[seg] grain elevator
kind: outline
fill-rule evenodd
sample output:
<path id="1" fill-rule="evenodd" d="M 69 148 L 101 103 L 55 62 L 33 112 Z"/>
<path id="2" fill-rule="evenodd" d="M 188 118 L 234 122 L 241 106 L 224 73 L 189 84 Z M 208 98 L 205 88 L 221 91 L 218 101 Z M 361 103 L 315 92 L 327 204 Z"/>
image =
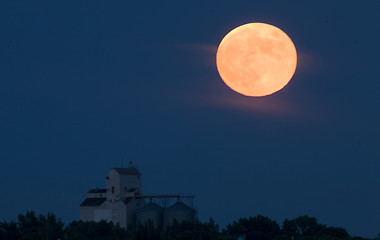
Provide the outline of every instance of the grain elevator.
<path id="1" fill-rule="evenodd" d="M 192 206 L 193 195 L 170 194 L 150 195 L 146 195 L 142 194 L 142 174 L 134 167 L 131 166 L 127 168 L 113 168 L 109 170 L 106 176 L 106 189 L 95 188 L 88 191 L 85 199 L 80 205 L 80 220 L 85 221 L 93 221 L 98 222 L 102 220 L 109 221 L 119 225 L 124 228 L 132 228 L 151 220 L 155 227 L 160 228 L 165 227 L 170 224 L 176 219 L 178 221 L 190 221 L 195 220 L 196 211 Z M 186 199 L 191 203 L 187 204 L 182 201 Z M 167 204 L 175 200 L 171 207 Z M 161 200 L 161 204 L 156 203 L 157 200 Z"/>

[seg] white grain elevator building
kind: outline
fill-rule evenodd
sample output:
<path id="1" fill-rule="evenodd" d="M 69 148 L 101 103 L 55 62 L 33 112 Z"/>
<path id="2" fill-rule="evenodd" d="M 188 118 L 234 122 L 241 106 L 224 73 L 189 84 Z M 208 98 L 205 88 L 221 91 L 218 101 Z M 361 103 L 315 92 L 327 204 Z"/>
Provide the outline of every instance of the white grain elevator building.
<path id="1" fill-rule="evenodd" d="M 80 220 L 85 221 L 93 221 L 97 222 L 102 220 L 111 221 L 120 225 L 120 227 L 127 228 L 129 225 L 134 227 L 136 220 L 136 210 L 146 205 L 145 202 L 142 198 L 135 198 L 142 193 L 142 175 L 136 168 L 130 167 L 128 168 L 113 168 L 108 171 L 106 178 L 106 189 L 93 189 L 88 191 L 85 199 L 80 206 Z"/>
<path id="2" fill-rule="evenodd" d="M 178 194 L 172 195 L 165 194 L 155 195 L 142 195 L 142 174 L 133 166 L 128 168 L 114 168 L 110 169 L 106 176 L 106 189 L 92 189 L 87 192 L 86 199 L 80 204 L 80 220 L 85 221 L 93 221 L 98 222 L 102 220 L 111 221 L 123 228 L 132 228 L 151 220 L 156 227 L 165 227 L 172 223 L 175 218 L 178 221 L 191 221 L 195 219 L 196 210 L 181 202 L 180 199 L 193 199 L 193 195 L 182 195 Z M 160 199 L 164 202 L 168 203 L 169 199 L 177 199 L 177 202 L 171 206 L 160 206 L 153 203 L 153 199 Z M 150 199 L 150 203 L 147 205 L 144 199 Z"/>

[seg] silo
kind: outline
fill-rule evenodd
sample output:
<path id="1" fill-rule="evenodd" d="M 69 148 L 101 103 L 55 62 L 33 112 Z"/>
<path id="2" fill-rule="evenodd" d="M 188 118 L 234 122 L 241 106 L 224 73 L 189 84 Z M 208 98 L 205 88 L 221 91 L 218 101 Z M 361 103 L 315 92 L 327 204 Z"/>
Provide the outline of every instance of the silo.
<path id="1" fill-rule="evenodd" d="M 173 223 L 174 218 L 175 219 L 179 222 L 184 221 L 191 221 L 195 220 L 195 210 L 184 203 L 178 202 L 167 208 L 164 212 L 164 220 L 163 218 L 164 223 L 164 227 Z"/>
<path id="2" fill-rule="evenodd" d="M 136 226 L 139 226 L 139 224 L 143 224 L 148 221 L 151 220 L 156 228 L 158 228 L 162 226 L 163 211 L 163 208 L 156 204 L 152 202 L 139 209 L 136 214 Z"/>

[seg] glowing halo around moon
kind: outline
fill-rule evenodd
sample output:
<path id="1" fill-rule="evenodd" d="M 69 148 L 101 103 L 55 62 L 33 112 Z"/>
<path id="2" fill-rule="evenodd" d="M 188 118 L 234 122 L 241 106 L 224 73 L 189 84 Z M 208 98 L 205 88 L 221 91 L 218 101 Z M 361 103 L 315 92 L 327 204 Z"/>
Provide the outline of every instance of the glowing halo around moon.
<path id="1" fill-rule="evenodd" d="M 218 47 L 216 59 L 218 71 L 223 81 L 232 89 L 237 92 L 247 96 L 260 97 L 272 94 L 282 89 L 291 79 L 295 72 L 297 63 L 297 54 L 296 49 L 291 39 L 280 29 L 271 25 L 263 23 L 251 23 L 240 26 L 234 29 L 225 36 Z"/>

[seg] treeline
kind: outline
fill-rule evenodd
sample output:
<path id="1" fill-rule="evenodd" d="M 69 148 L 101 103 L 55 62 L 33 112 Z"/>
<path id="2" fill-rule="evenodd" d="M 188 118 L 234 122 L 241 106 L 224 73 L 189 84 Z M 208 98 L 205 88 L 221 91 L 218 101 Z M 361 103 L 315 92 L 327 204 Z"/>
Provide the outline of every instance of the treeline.
<path id="1" fill-rule="evenodd" d="M 227 225 L 225 229 L 219 230 L 219 226 L 211 219 L 207 222 L 203 223 L 199 221 L 187 222 L 176 222 L 164 229 L 155 228 L 152 222 L 145 223 L 137 228 L 124 229 L 110 222 L 103 221 L 99 222 L 92 222 L 74 221 L 65 226 L 63 222 L 53 214 L 41 215 L 37 216 L 34 212 L 30 211 L 23 215 L 18 215 L 17 221 L 5 222 L 7 221 L 0 222 L 0 240 L 48 240 L 52 239 L 71 240 L 85 240 L 89 239 L 94 240 L 230 240 L 235 239 L 258 240 L 373 240 L 360 237 L 356 237 L 350 236 L 344 228 L 334 227 L 329 227 L 323 224 L 318 223 L 316 218 L 307 216 L 302 216 L 290 220 L 286 219 L 281 226 L 276 222 L 264 216 L 260 215 L 254 217 L 244 218 Z"/>

